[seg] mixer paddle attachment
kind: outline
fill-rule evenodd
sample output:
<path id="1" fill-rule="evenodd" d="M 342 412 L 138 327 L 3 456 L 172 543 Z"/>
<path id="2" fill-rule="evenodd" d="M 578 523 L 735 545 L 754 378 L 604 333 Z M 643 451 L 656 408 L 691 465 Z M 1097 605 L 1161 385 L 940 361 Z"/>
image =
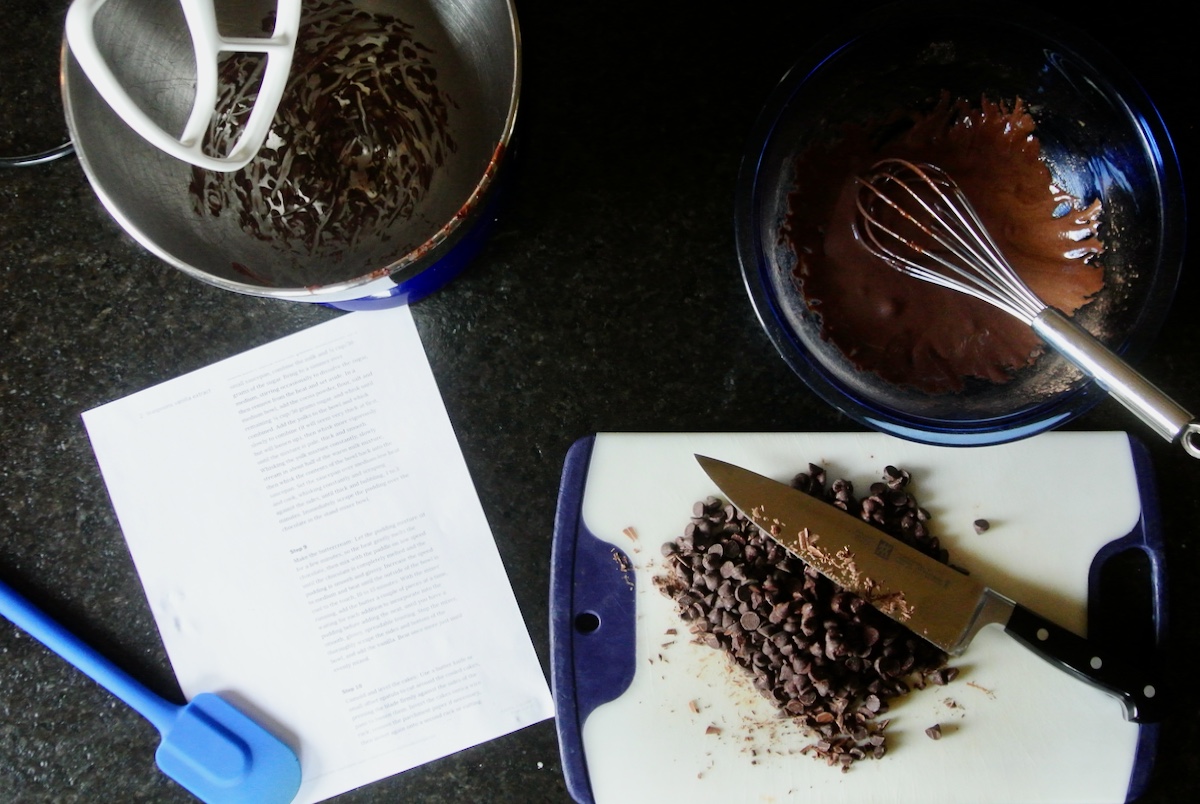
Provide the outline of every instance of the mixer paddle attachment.
<path id="1" fill-rule="evenodd" d="M 226 37 L 220 33 L 214 0 L 180 0 L 194 50 L 196 73 L 196 91 L 194 103 L 183 132 L 178 136 L 167 131 L 134 100 L 110 67 L 97 42 L 94 22 L 107 0 L 73 0 L 66 17 L 65 32 L 70 50 L 99 94 L 127 125 L 155 147 L 173 157 L 204 169 L 222 172 L 238 171 L 252 160 L 264 143 L 287 84 L 300 24 L 301 0 L 277 0 L 274 30 L 270 36 Z M 216 105 L 219 93 L 218 64 L 220 58 L 227 53 L 255 53 L 265 56 L 267 61 L 263 77 L 241 135 L 226 154 L 209 154 L 204 147 L 204 137 L 217 111 Z"/>
<path id="2" fill-rule="evenodd" d="M 860 240 L 869 251 L 903 274 L 977 298 L 1030 325 L 1043 340 L 1098 383 L 1105 390 L 1167 441 L 1178 441 L 1189 455 L 1200 459 L 1200 425 L 1190 412 L 1178 405 L 1085 330 L 1056 309 L 1047 305 L 1026 286 L 994 241 L 960 187 L 946 172 L 932 164 L 885 158 L 859 179 L 856 226 Z"/>

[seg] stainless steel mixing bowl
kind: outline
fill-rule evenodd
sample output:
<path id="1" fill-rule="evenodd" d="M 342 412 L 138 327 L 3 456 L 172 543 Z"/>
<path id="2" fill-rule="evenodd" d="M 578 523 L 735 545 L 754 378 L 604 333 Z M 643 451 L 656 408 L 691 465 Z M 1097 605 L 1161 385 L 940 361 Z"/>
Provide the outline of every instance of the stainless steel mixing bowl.
<path id="1" fill-rule="evenodd" d="M 103 101 L 65 45 L 62 68 L 65 111 L 72 138 L 86 175 L 105 207 L 128 233 L 159 258 L 192 276 L 225 289 L 253 295 L 331 304 L 349 308 L 383 306 L 415 300 L 443 284 L 468 262 L 494 216 L 496 190 L 515 123 L 520 85 L 520 37 L 512 0 L 352 0 L 362 10 L 389 14 L 413 27 L 412 39 L 424 47 L 446 107 L 446 130 L 455 144 L 412 209 L 381 230 L 358 238 L 335 254 L 305 255 L 240 227 L 237 214 L 198 214 L 192 190 L 193 167 L 157 150 L 130 129 Z M 95 19 L 97 42 L 108 63 L 133 99 L 168 130 L 180 131 L 193 102 L 195 70 L 191 40 L 177 0 L 109 0 Z M 217 0 L 218 19 L 225 35 L 262 35 L 262 20 L 275 9 L 271 0 Z"/>

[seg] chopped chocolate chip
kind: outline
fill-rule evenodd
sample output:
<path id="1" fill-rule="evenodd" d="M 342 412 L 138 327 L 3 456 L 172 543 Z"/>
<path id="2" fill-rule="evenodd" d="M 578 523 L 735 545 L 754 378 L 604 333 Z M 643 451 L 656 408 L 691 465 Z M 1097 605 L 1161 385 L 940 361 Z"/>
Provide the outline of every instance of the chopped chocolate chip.
<path id="1" fill-rule="evenodd" d="M 986 519 L 981 518 L 974 520 L 973 525 L 974 529 L 977 534 L 980 534 L 986 531 L 990 528 L 990 522 Z"/>
<path id="2" fill-rule="evenodd" d="M 934 724 L 934 725 L 926 729 L 925 734 L 933 740 L 940 740 L 943 734 L 942 729 L 940 724 Z"/>
<path id="3" fill-rule="evenodd" d="M 955 667 L 942 667 L 929 674 L 927 678 L 933 683 L 940 686 L 944 686 L 959 676 L 959 669 Z"/>

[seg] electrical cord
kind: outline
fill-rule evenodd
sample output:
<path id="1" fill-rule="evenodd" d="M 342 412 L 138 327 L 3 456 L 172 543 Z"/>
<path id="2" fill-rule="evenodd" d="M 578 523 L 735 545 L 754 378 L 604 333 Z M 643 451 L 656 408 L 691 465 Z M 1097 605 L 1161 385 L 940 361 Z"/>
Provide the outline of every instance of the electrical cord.
<path id="1" fill-rule="evenodd" d="M 12 168 L 33 166 L 43 164 L 60 158 L 74 152 L 73 144 L 69 141 L 61 145 L 49 150 L 29 155 L 13 157 L 0 156 L 0 168 Z"/>

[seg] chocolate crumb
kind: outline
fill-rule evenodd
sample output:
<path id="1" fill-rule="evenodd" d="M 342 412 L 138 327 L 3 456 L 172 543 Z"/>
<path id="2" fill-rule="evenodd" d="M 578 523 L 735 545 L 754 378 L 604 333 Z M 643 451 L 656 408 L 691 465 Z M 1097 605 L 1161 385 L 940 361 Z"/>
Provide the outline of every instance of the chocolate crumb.
<path id="1" fill-rule="evenodd" d="M 925 730 L 925 734 L 933 740 L 940 740 L 943 735 L 942 729 L 940 724 L 935 724 Z"/>
<path id="2" fill-rule="evenodd" d="M 958 677 L 960 670 L 956 667 L 943 667 L 927 675 L 928 680 L 935 685 L 944 686 Z"/>

